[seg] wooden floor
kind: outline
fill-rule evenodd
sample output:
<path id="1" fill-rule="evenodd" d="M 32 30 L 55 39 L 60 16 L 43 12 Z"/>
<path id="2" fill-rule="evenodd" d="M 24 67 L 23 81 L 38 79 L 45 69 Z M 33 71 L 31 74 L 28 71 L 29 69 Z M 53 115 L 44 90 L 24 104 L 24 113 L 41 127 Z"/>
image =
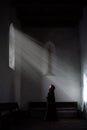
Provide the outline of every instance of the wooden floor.
<path id="1" fill-rule="evenodd" d="M 11 124 L 3 127 L 6 127 L 6 129 L 11 130 L 87 130 L 87 122 L 86 120 L 78 119 L 61 119 L 57 121 L 49 121 L 35 120 L 28 119 L 23 121 L 22 121 L 16 124 L 14 123 L 15 124 Z"/>

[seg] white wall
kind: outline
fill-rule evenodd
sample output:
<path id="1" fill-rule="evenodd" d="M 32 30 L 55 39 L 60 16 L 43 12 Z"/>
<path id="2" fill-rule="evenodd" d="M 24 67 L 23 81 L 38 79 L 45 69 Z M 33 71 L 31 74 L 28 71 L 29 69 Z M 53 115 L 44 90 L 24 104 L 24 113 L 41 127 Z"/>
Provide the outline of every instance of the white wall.
<path id="1" fill-rule="evenodd" d="M 55 87 L 56 85 L 55 93 L 56 97 L 56 101 L 77 101 L 79 104 L 81 100 L 80 93 L 81 95 L 80 88 L 80 59 L 78 49 L 79 51 L 78 34 L 78 30 L 75 28 L 64 28 L 58 29 L 49 28 L 51 29 L 45 28 L 46 29 L 40 28 L 34 28 L 32 29 L 35 36 L 35 32 L 39 32 L 41 37 L 41 42 L 39 42 L 30 37 L 31 33 L 31 28 L 29 31 L 30 33 L 27 35 L 22 32 L 21 31 L 16 29 L 16 48 L 17 52 L 16 51 L 16 56 L 19 62 L 19 58 L 21 62 L 19 65 L 21 69 L 20 73 L 21 79 L 20 77 L 21 83 L 21 88 L 20 101 L 22 105 L 25 104 L 30 101 L 46 101 L 46 98 L 48 90 L 50 83 L 54 83 Z M 53 66 L 52 70 L 54 75 L 50 76 L 45 75 L 47 62 L 47 57 L 45 54 L 45 43 L 49 41 L 50 41 L 54 43 L 56 49 L 55 56 L 53 53 Z M 41 33 L 45 35 L 41 36 Z M 19 53 L 20 51 L 20 55 Z"/>
<path id="2" fill-rule="evenodd" d="M 43 38 L 42 38 L 44 43 L 48 42 L 46 41 L 51 41 L 55 44 L 56 50 L 56 58 L 54 62 L 54 66 L 53 70 L 54 76 L 43 76 L 43 88 L 44 94 L 43 92 L 44 99 L 44 101 L 47 93 L 48 87 L 51 82 L 56 86 L 55 92 L 56 96 L 56 101 L 78 101 L 80 104 L 80 59 L 78 51 L 79 51 L 78 30 L 75 28 L 53 28 L 49 29 L 46 28 L 41 30 L 44 32 Z"/>
<path id="3" fill-rule="evenodd" d="M 56 101 L 78 101 L 80 104 L 80 68 L 79 64 L 78 45 L 78 36 L 77 38 L 78 33 L 77 29 L 69 28 L 60 28 L 62 29 L 56 28 L 39 28 L 34 28 L 28 29 L 29 34 L 28 35 L 28 36 L 16 29 L 16 59 L 16 65 L 15 76 L 16 83 L 19 82 L 16 85 L 15 91 L 13 82 L 14 78 L 14 71 L 10 69 L 8 65 L 9 65 L 8 60 L 9 62 L 9 22 L 10 24 L 9 17 L 9 5 L 7 4 L 2 4 L 4 5 L 0 5 L 0 18 L 1 16 L 0 25 L 0 76 L 0 102 L 3 102 L 14 101 L 16 96 L 17 101 L 21 102 L 22 105 L 27 103 L 29 101 L 42 101 L 46 100 L 48 89 L 49 84 L 53 82 L 56 87 L 55 93 L 56 95 Z M 45 48 L 45 43 L 49 41 L 50 41 L 54 43 L 56 48 L 56 55 L 54 55 L 53 68 L 53 70 L 54 76 L 48 76 L 44 74 L 45 70 L 46 70 L 45 66 L 47 63 L 47 59 L 45 54 L 44 56 Z M 38 40 L 38 41 L 36 41 L 30 37 L 30 35 L 34 38 Z M 33 35 L 35 36 L 31 35 L 31 31 Z M 39 43 L 39 38 L 41 42 Z M 15 94 L 16 91 L 16 95 Z"/>

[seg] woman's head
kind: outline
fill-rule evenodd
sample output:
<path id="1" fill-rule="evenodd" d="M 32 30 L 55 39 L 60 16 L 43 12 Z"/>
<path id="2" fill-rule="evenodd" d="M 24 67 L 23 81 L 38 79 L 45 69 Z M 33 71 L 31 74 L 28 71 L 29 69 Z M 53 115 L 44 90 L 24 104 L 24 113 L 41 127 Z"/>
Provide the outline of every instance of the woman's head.
<path id="1" fill-rule="evenodd" d="M 55 90 L 55 86 L 52 84 L 51 83 L 49 90 L 50 91 L 54 91 Z"/>

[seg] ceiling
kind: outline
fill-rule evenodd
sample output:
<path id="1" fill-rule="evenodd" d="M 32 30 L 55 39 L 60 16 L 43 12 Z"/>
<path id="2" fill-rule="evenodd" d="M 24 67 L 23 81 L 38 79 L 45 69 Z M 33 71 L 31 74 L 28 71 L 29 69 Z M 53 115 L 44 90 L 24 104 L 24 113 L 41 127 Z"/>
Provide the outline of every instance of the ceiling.
<path id="1" fill-rule="evenodd" d="M 16 15 L 20 22 L 22 27 L 33 27 L 31 26 L 36 27 L 62 27 L 60 26 L 65 27 L 65 26 L 72 27 L 77 26 L 82 15 L 83 6 L 85 6 L 81 3 L 82 4 L 78 3 L 80 4 L 72 3 L 52 2 L 48 3 L 50 2 L 34 2 L 30 1 L 26 2 L 26 1 L 19 2 L 16 0 L 12 2 L 12 6 L 14 6 L 16 11 Z"/>

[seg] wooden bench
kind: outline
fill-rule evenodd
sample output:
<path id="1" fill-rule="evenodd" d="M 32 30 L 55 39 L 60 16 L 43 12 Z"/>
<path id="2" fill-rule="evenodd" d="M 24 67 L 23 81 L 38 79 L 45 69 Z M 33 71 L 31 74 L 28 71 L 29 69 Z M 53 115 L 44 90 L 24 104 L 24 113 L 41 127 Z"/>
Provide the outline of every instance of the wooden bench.
<path id="1" fill-rule="evenodd" d="M 70 116 L 71 113 L 72 116 L 77 115 L 78 111 L 78 103 L 76 102 L 56 102 L 56 110 L 58 114 L 63 116 L 65 113 L 66 116 Z M 45 102 L 29 102 L 29 106 L 28 104 L 29 107 L 30 115 L 34 117 L 37 116 L 42 115 L 40 114 L 44 115 L 46 113 L 47 109 L 47 103 Z"/>
<path id="2" fill-rule="evenodd" d="M 56 109 L 58 110 L 62 109 L 61 110 L 65 109 L 64 110 L 66 109 L 67 110 L 77 109 L 78 107 L 78 103 L 76 102 L 56 102 Z M 47 103 L 45 102 L 29 102 L 28 106 L 30 110 L 31 110 L 38 109 L 36 110 L 42 109 L 42 110 L 47 108 Z"/>

